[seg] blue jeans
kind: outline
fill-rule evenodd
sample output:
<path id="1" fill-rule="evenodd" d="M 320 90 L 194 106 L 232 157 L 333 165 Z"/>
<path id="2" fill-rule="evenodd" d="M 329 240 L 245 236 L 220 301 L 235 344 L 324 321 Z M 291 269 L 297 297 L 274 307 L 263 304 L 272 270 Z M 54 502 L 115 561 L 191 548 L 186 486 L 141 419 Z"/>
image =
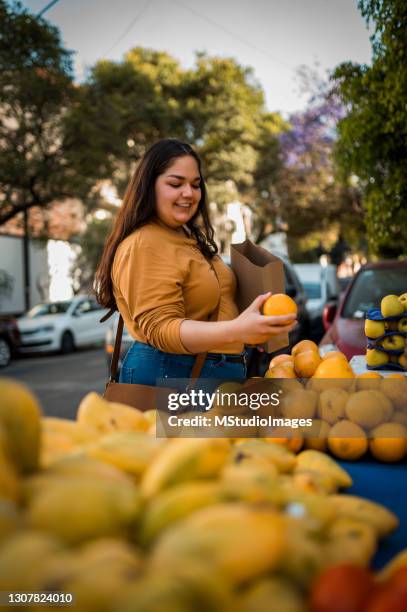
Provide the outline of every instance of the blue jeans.
<path id="1" fill-rule="evenodd" d="M 119 382 L 123 383 L 140 384 L 156 386 L 158 379 L 189 379 L 195 360 L 195 356 L 189 355 L 165 353 L 147 344 L 135 341 L 130 347 L 125 357 L 121 368 Z M 200 379 L 233 380 L 244 380 L 246 376 L 246 363 L 228 361 L 228 355 L 216 354 L 211 354 L 215 359 L 206 359 L 201 371 Z M 246 352 L 239 354 L 245 356 Z"/>

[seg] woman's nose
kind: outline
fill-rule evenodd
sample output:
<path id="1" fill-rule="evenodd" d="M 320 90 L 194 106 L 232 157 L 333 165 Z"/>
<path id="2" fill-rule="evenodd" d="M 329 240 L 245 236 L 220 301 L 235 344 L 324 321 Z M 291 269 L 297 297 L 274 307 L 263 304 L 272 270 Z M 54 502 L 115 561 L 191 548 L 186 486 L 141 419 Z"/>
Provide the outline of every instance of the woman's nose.
<path id="1" fill-rule="evenodd" d="M 188 184 L 187 184 L 183 186 L 182 195 L 185 197 L 192 197 L 193 193 L 192 186 Z"/>

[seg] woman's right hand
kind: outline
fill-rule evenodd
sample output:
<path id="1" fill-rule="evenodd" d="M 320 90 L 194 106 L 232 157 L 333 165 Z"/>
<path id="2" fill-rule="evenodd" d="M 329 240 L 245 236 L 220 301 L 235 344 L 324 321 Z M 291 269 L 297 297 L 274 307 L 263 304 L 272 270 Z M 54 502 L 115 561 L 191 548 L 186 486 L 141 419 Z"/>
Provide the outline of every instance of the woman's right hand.
<path id="1" fill-rule="evenodd" d="M 260 295 L 233 321 L 236 333 L 236 339 L 248 345 L 262 344 L 268 341 L 272 336 L 292 331 L 297 323 L 296 314 L 283 315 L 279 316 L 265 316 L 261 313 L 261 309 L 264 303 L 272 293 L 271 292 Z"/>

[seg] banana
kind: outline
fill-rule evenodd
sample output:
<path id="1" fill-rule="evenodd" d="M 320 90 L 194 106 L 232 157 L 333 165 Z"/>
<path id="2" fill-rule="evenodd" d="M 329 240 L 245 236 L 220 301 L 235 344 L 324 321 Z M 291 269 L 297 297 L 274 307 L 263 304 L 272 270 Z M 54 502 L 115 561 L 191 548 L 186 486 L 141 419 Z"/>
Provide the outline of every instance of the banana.
<path id="1" fill-rule="evenodd" d="M 185 567 L 159 574 L 148 572 L 139 579 L 121 601 L 120 612 L 190 612 L 194 610 L 199 610 L 211 612 L 236 612 L 238 608 L 238 603 L 229 586 L 220 577 L 213 574 L 203 573 L 191 567 Z"/>
<path id="2" fill-rule="evenodd" d="M 24 473 L 34 472 L 38 467 L 39 462 L 41 435 L 41 408 L 36 398 L 25 386 L 18 382 L 7 378 L 1 378 L 0 383 L 0 426 L 2 430 L 1 442 L 6 454 L 18 470 Z"/>
<path id="3" fill-rule="evenodd" d="M 285 530 L 285 534 L 284 553 L 279 561 L 277 568 L 283 575 L 292 579 L 295 583 L 305 589 L 318 573 L 322 570 L 324 562 L 323 553 L 324 551 L 322 538 L 312 521 L 311 522 L 306 518 L 294 518 L 286 515 L 285 520 L 286 525 Z"/>
<path id="4" fill-rule="evenodd" d="M 140 477 L 144 471 L 165 444 L 165 440 L 155 438 L 144 432 L 128 431 L 118 431 L 101 437 L 96 441 L 88 446 L 85 452 L 87 456 L 112 465 L 136 477 Z"/>
<path id="5" fill-rule="evenodd" d="M 40 467 L 44 469 L 49 467 L 56 461 L 66 456 L 73 455 L 81 452 L 82 446 L 76 443 L 71 436 L 68 436 L 60 432 L 43 432 L 42 437 L 42 443 L 40 451 Z"/>
<path id="6" fill-rule="evenodd" d="M 282 504 L 283 500 L 280 487 L 277 486 L 278 478 L 278 474 L 276 466 L 265 459 L 261 456 L 237 456 L 241 458 L 236 463 L 236 456 L 233 463 L 229 463 L 225 465 L 221 473 L 220 482 L 222 484 L 226 498 L 233 501 L 264 502 L 264 501 L 278 505 Z"/>
<path id="7" fill-rule="evenodd" d="M 15 468 L 11 463 L 4 455 L 0 448 L 0 500 L 3 498 L 16 502 L 19 500 L 20 494 L 20 483 Z"/>
<path id="8" fill-rule="evenodd" d="M 3 541 L 16 531 L 19 526 L 19 517 L 17 509 L 13 502 L 5 499 L 0 499 L 0 546 Z"/>
<path id="9" fill-rule="evenodd" d="M 336 517 L 336 511 L 330 497 L 325 495 L 309 493 L 304 493 L 293 488 L 291 483 L 288 480 L 282 487 L 284 491 L 284 506 L 282 508 L 287 515 L 302 519 L 302 518 L 311 520 L 316 529 L 324 529 L 334 521 Z"/>
<path id="10" fill-rule="evenodd" d="M 42 429 L 42 442 L 40 459 L 40 463 L 43 468 L 47 467 L 51 465 L 60 458 L 80 450 L 83 446 L 97 438 L 101 434 L 97 429 L 77 422 L 55 417 L 47 417 L 42 419 L 41 423 Z"/>
<path id="11" fill-rule="evenodd" d="M 352 484 L 352 480 L 348 473 L 342 468 L 329 456 L 319 451 L 311 449 L 307 449 L 298 454 L 294 473 L 307 472 L 314 472 L 332 479 L 332 483 L 337 487 L 350 487 Z"/>
<path id="12" fill-rule="evenodd" d="M 72 456 L 68 455 L 56 460 L 51 466 L 39 473 L 31 476 L 24 479 L 22 489 L 22 498 L 25 505 L 30 504 L 32 499 L 36 496 L 42 494 L 44 490 L 59 484 L 66 478 L 89 478 L 100 481 L 105 482 L 113 481 L 118 483 L 122 482 L 125 487 L 131 482 L 130 477 L 112 465 L 84 456 Z"/>
<path id="13" fill-rule="evenodd" d="M 142 515 L 139 535 L 140 541 L 143 545 L 148 545 L 164 530 L 175 523 L 183 519 L 198 509 L 218 503 L 223 500 L 225 496 L 220 485 L 216 482 L 192 481 L 194 482 L 187 482 L 163 491 L 149 502 Z"/>
<path id="14" fill-rule="evenodd" d="M 130 588 L 142 572 L 142 561 L 136 550 L 123 540 L 112 538 L 101 538 L 85 545 L 74 553 L 73 558 L 74 563 L 62 565 L 48 577 L 52 584 L 57 584 L 60 589 L 66 592 L 75 593 L 75 612 L 107 612 L 115 609 L 117 602 Z"/>
<path id="15" fill-rule="evenodd" d="M 43 417 L 41 423 L 43 432 L 50 433 L 59 433 L 64 435 L 71 439 L 76 444 L 82 445 L 94 440 L 99 437 L 100 433 L 95 427 L 92 427 L 76 421 L 55 417 Z"/>
<path id="16" fill-rule="evenodd" d="M 79 423 L 98 430 L 103 433 L 118 431 L 146 431 L 150 426 L 149 421 L 144 417 L 143 413 L 139 410 L 120 403 L 106 401 L 98 393 L 92 392 L 86 395 L 81 402 L 78 408 L 77 419 Z"/>
<path id="17" fill-rule="evenodd" d="M 4 542 L 0 551 L 0 591 L 25 591 L 32 592 L 40 589 L 43 579 L 46 565 L 60 553 L 63 549 L 61 543 L 49 534 L 27 530 L 12 535 Z"/>
<path id="18" fill-rule="evenodd" d="M 168 570 L 167 568 L 189 566 L 200 569 L 204 572 L 222 576 L 228 583 L 236 585 L 241 584 L 275 568 L 282 557 L 285 539 L 285 523 L 281 516 L 265 508 L 252 508 L 244 504 L 235 503 L 231 504 L 220 504 L 199 510 L 163 533 L 152 550 L 150 569 L 159 574 Z"/>
<path id="19" fill-rule="evenodd" d="M 270 577 L 261 579 L 255 583 L 242 593 L 240 600 L 241 604 L 239 608 L 240 612 L 306 612 L 306 606 L 300 591 L 293 582 L 279 576 L 272 576 Z"/>
<path id="20" fill-rule="evenodd" d="M 114 536 L 124 534 L 132 527 L 139 513 L 141 505 L 139 494 L 134 485 L 130 480 L 126 483 L 117 481 L 97 479 L 89 477 L 66 477 L 57 482 L 53 481 L 51 485 L 43 489 L 40 495 L 34 496 L 28 509 L 26 515 L 27 522 L 32 528 L 48 532 L 70 544 L 76 544 L 94 538 L 105 536 Z"/>
<path id="21" fill-rule="evenodd" d="M 360 497 L 348 495 L 333 495 L 330 498 L 334 505 L 338 518 L 342 518 L 355 519 L 371 526 L 374 530 L 378 538 L 388 535 L 398 527 L 399 521 L 396 515 L 380 504 Z"/>
<path id="22" fill-rule="evenodd" d="M 238 461 L 243 457 L 261 457 L 275 465 L 280 472 L 285 473 L 292 472 L 296 464 L 296 459 L 294 454 L 288 449 L 281 445 L 259 439 L 254 439 L 244 440 L 244 439 L 235 444 L 232 455 L 234 460 Z"/>
<path id="23" fill-rule="evenodd" d="M 178 439 L 171 439 L 154 458 L 143 474 L 141 485 L 142 496 L 149 499 L 163 489 L 185 481 L 203 478 L 213 478 L 217 476 L 226 461 L 230 448 L 230 443 L 227 439 L 195 438 L 182 438 Z"/>
<path id="24" fill-rule="evenodd" d="M 328 540 L 325 547 L 325 554 L 329 565 L 334 565 L 344 563 L 348 563 L 358 565 L 364 567 L 368 567 L 377 549 L 377 538 L 376 533 L 372 526 L 359 520 L 344 518 L 339 518 L 333 522 L 328 531 Z"/>

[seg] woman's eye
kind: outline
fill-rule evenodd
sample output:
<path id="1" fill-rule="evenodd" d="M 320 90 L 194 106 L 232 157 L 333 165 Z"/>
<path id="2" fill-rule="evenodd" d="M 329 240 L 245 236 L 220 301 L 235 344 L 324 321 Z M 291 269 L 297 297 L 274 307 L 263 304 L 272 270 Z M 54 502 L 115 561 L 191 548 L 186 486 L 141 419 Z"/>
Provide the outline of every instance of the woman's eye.
<path id="1" fill-rule="evenodd" d="M 170 186 L 174 188 L 178 188 L 182 186 L 179 184 L 169 184 Z"/>

